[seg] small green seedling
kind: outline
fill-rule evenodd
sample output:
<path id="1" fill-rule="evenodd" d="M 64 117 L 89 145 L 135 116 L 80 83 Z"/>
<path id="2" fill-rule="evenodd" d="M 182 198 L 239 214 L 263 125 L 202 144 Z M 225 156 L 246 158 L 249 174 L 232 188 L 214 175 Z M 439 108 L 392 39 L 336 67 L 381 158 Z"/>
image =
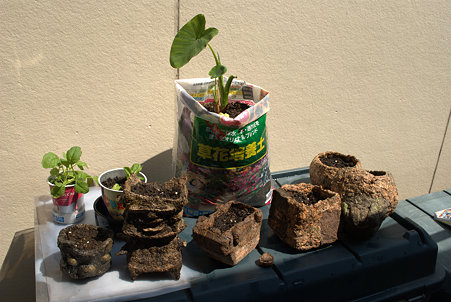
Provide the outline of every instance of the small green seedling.
<path id="1" fill-rule="evenodd" d="M 129 179 L 132 174 L 133 174 L 137 175 L 139 179 L 144 181 L 144 178 L 138 173 L 142 170 L 142 166 L 139 164 L 136 163 L 131 166 L 133 167 L 123 167 L 124 170 L 126 174 L 126 179 Z M 122 190 L 122 187 L 117 183 L 115 183 L 111 189 L 114 190 Z"/>
<path id="2" fill-rule="evenodd" d="M 63 157 L 59 158 L 55 153 L 49 152 L 44 155 L 41 163 L 43 168 L 50 169 L 50 173 L 49 182 L 55 186 L 51 190 L 51 195 L 55 198 L 61 197 L 65 192 L 65 187 L 69 185 L 74 185 L 75 192 L 80 193 L 85 193 L 89 192 L 89 184 L 92 183 L 92 177 L 80 170 L 88 167 L 86 163 L 80 160 L 82 153 L 81 148 L 77 146 L 73 146 L 65 153 L 63 153 Z M 78 167 L 80 171 L 75 169 Z"/>
<path id="3" fill-rule="evenodd" d="M 209 43 L 213 37 L 217 35 L 219 31 L 215 28 L 211 27 L 205 30 L 206 23 L 204 14 L 198 14 L 185 24 L 176 35 L 173 41 L 170 52 L 170 63 L 173 68 L 181 68 L 208 46 L 212 53 L 216 64 L 209 72 L 210 77 L 215 80 L 214 98 L 215 100 L 215 110 L 218 114 L 224 111 L 228 104 L 228 97 L 231 84 L 235 76 L 230 76 L 225 84 L 223 76 L 227 71 L 227 68 L 221 64 L 219 54 L 215 52 Z"/>

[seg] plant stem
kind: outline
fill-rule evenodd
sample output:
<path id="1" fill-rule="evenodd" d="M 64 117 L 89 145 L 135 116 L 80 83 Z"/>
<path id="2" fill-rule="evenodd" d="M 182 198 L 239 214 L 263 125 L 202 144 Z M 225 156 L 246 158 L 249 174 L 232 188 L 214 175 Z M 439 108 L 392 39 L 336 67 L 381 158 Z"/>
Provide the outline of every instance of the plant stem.
<path id="1" fill-rule="evenodd" d="M 222 76 L 217 77 L 219 92 L 219 97 L 217 101 L 215 97 L 216 106 L 216 110 L 218 114 L 225 108 L 228 96 L 224 96 L 225 92 L 223 80 L 223 76 L 221 75 Z M 209 43 L 207 44 L 213 55 L 217 66 L 221 65 L 220 61 L 212 47 Z"/>

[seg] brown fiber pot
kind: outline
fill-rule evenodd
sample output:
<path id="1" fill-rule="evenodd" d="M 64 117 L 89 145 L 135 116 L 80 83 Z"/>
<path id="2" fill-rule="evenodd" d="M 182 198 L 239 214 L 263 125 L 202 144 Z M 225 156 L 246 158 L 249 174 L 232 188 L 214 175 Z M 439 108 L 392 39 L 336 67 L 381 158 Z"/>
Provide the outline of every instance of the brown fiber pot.
<path id="1" fill-rule="evenodd" d="M 365 239 L 375 234 L 379 228 L 384 219 L 393 212 L 396 208 L 398 200 L 398 191 L 391 173 L 384 171 L 367 171 L 362 169 L 353 171 L 351 173 L 344 171 L 339 171 L 336 175 L 332 186 L 332 190 L 340 194 L 342 201 L 342 226 L 344 234 L 353 239 Z"/>
<path id="2" fill-rule="evenodd" d="M 302 250 L 307 250 L 337 241 L 337 235 L 340 222 L 341 206 L 340 196 L 336 193 L 311 184 L 301 183 L 294 185 L 285 185 L 274 191 L 273 198 L 268 219 L 268 223 L 276 235 L 284 242 L 295 249 Z M 310 204 L 300 201 L 295 197 L 300 194 L 311 197 L 318 201 Z"/>
<path id="3" fill-rule="evenodd" d="M 212 214 L 208 216 L 200 216 L 197 221 L 193 229 L 193 240 L 212 258 L 229 265 L 234 266 L 247 256 L 257 245 L 260 239 L 260 231 L 263 218 L 262 211 L 246 204 L 236 201 L 229 201 L 228 203 L 217 206 L 216 211 Z M 233 210 L 243 210 L 247 213 L 246 216 L 240 217 L 243 220 L 237 222 L 226 230 L 222 230 L 215 226 L 215 221 L 220 219 Z"/>
<path id="4" fill-rule="evenodd" d="M 331 189 L 332 181 L 335 177 L 338 171 L 352 171 L 356 169 L 360 169 L 361 165 L 360 161 L 355 157 L 351 155 L 345 155 L 338 152 L 332 151 L 328 151 L 319 154 L 312 160 L 309 171 L 310 175 L 310 179 L 311 183 L 315 185 L 319 185 L 326 189 Z M 345 167 L 337 167 L 333 166 L 330 162 L 337 162 L 342 163 Z M 329 162 L 329 164 L 325 163 Z"/>
<path id="5" fill-rule="evenodd" d="M 57 243 L 61 253 L 60 268 L 64 272 L 70 277 L 74 279 L 80 279 L 97 276 L 101 275 L 108 271 L 111 265 L 112 258 L 110 253 L 113 245 L 113 232 L 105 228 L 92 225 L 82 224 L 67 226 L 59 232 Z M 75 240 L 72 238 L 82 238 L 82 240 Z"/>

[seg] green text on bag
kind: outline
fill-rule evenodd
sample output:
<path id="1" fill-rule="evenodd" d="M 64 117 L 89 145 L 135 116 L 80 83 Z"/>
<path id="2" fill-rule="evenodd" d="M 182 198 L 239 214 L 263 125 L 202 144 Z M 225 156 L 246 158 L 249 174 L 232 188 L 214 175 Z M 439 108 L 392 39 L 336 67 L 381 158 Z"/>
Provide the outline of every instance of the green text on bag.
<path id="1" fill-rule="evenodd" d="M 254 163 L 266 155 L 267 151 L 266 114 L 257 120 L 240 129 L 235 129 L 224 126 L 211 123 L 197 117 L 194 118 L 193 129 L 193 134 L 191 142 L 191 162 L 197 165 L 214 168 L 223 168 L 227 169 L 244 167 Z"/>

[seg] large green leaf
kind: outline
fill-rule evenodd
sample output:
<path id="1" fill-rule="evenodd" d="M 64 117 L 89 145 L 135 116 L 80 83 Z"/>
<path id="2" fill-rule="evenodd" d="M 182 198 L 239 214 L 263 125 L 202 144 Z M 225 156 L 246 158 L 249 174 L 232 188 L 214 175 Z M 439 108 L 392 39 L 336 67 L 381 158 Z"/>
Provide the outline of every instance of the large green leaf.
<path id="1" fill-rule="evenodd" d="M 180 68 L 190 61 L 194 57 L 202 51 L 213 37 L 218 34 L 218 29 L 210 27 L 212 28 L 205 29 L 205 16 L 202 14 L 198 14 L 185 24 L 176 35 L 173 41 L 170 52 L 170 65 L 175 68 Z"/>
<path id="2" fill-rule="evenodd" d="M 44 155 L 41 163 L 43 168 L 52 168 L 56 167 L 59 161 L 59 157 L 55 154 L 51 152 L 49 152 Z"/>
<path id="3" fill-rule="evenodd" d="M 74 146 L 69 149 L 66 154 L 67 160 L 69 164 L 75 164 L 79 161 L 82 154 L 81 148 L 77 146 Z"/>

